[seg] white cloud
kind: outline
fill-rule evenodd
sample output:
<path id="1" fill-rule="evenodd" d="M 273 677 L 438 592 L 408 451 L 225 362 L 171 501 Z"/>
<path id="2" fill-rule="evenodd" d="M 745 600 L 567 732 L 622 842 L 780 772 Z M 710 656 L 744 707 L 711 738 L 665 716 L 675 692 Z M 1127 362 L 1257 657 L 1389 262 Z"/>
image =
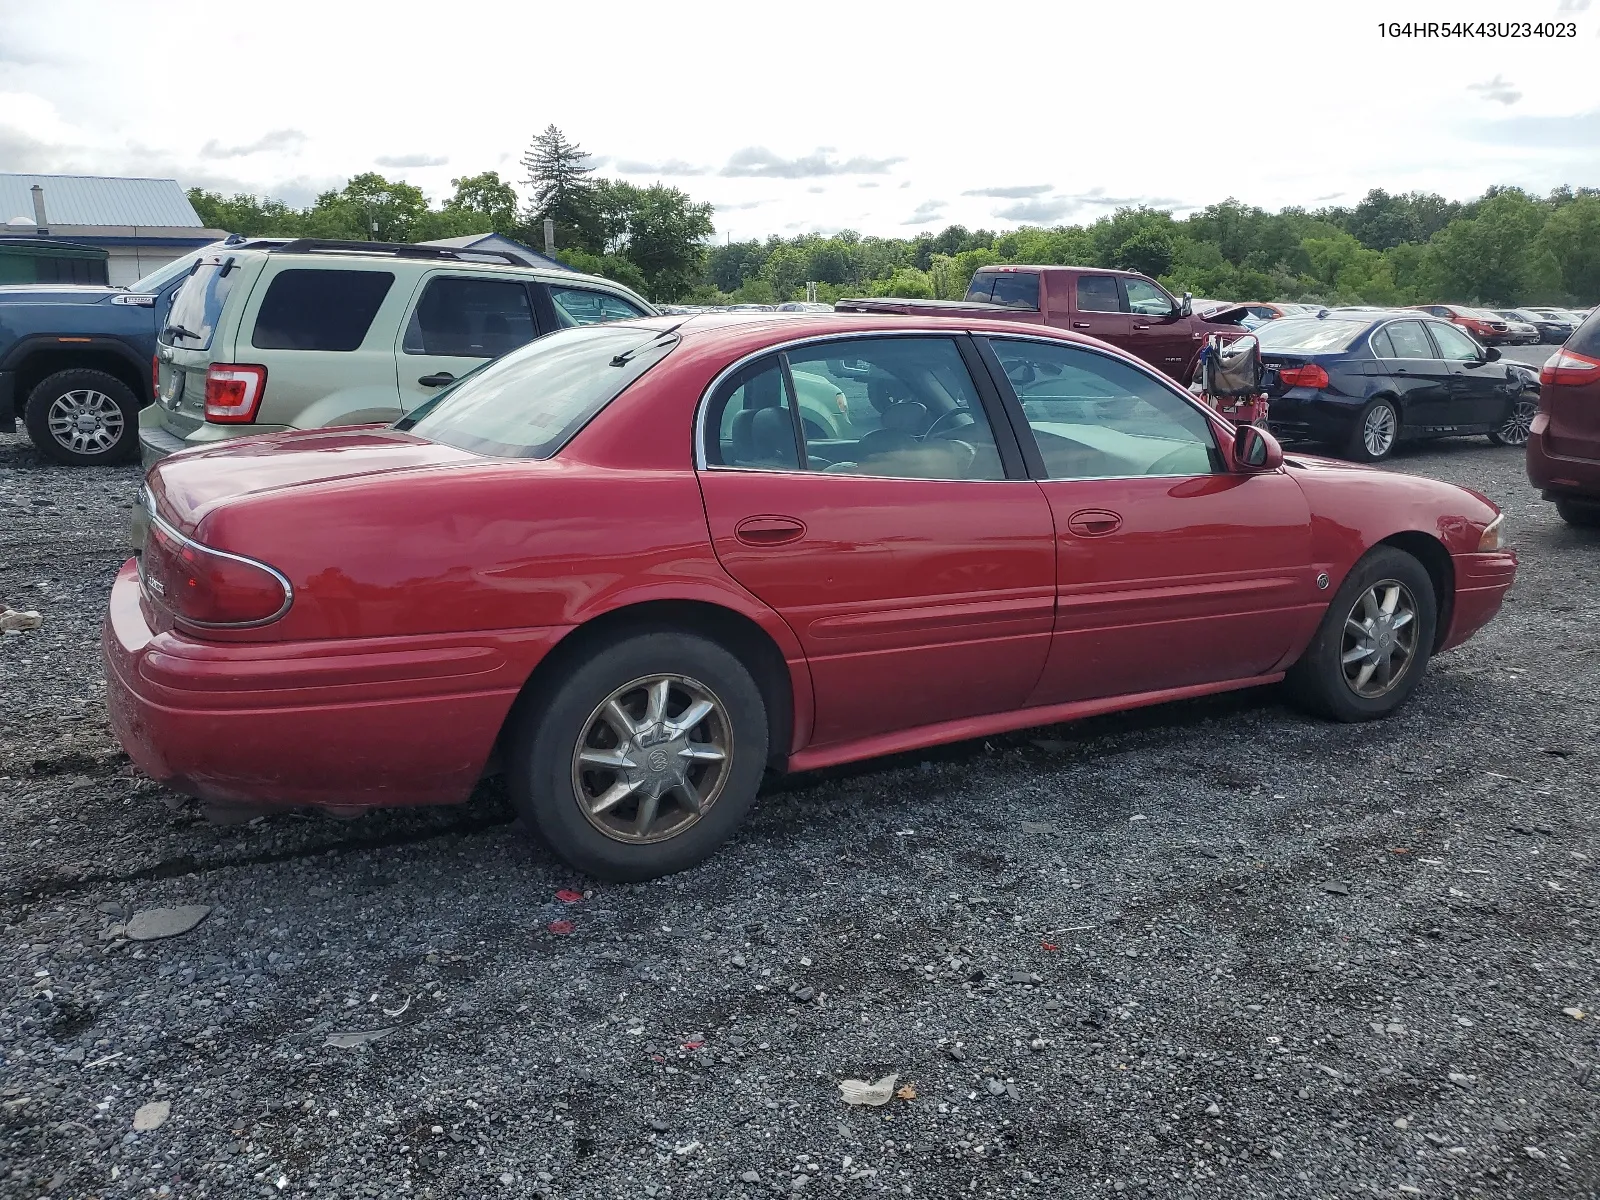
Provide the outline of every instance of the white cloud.
<path id="1" fill-rule="evenodd" d="M 207 141 L 198 151 L 200 158 L 213 159 L 224 159 L 246 157 L 265 152 L 282 152 L 292 154 L 298 152 L 307 139 L 307 135 L 298 129 L 284 128 L 268 132 L 248 143 L 225 146 L 215 139 Z"/>
<path id="2" fill-rule="evenodd" d="M 1484 99 L 1508 105 L 1514 104 L 1522 97 L 1522 93 L 1497 73 L 1490 81 L 1467 84 L 1467 90 L 1478 92 Z"/>
<path id="3" fill-rule="evenodd" d="M 385 155 L 376 157 L 373 161 L 380 166 L 390 168 L 411 168 L 441 166 L 449 162 L 448 156 L 440 156 L 423 153 L 413 153 L 401 155 Z"/>

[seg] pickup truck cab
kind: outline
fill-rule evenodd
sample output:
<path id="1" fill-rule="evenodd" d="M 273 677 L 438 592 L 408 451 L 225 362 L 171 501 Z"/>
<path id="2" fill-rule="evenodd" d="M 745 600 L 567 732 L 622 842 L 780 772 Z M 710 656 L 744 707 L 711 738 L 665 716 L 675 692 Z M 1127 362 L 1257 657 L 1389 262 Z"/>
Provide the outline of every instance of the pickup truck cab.
<path id="1" fill-rule="evenodd" d="M 889 298 L 842 299 L 834 307 L 840 311 L 956 316 L 966 313 L 976 316 L 1035 322 L 1098 338 L 1137 356 L 1185 386 L 1190 382 L 1206 337 L 1213 332 L 1236 338 L 1245 330 L 1236 322 L 1212 322 L 1193 314 L 1188 295 L 1178 300 L 1153 280 L 1133 272 L 1077 266 L 1029 265 L 996 265 L 977 270 L 962 301 L 941 301 Z"/>

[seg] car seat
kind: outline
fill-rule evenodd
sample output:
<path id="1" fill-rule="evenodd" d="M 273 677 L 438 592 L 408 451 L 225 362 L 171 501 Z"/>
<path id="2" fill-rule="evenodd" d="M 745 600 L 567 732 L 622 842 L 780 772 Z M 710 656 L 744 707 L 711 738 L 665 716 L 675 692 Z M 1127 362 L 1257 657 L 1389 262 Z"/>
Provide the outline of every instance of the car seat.
<path id="1" fill-rule="evenodd" d="M 746 466 L 798 465 L 793 425 L 789 414 L 782 406 L 781 378 L 775 367 L 770 367 L 744 380 L 743 389 L 743 410 L 735 416 L 731 430 L 733 462 L 727 465 Z"/>

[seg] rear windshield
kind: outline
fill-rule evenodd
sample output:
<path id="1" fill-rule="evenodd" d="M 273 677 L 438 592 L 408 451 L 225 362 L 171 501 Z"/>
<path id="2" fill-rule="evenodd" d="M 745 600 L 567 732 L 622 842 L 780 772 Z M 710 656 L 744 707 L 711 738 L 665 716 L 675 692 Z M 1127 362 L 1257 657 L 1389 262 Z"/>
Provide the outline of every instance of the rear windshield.
<path id="1" fill-rule="evenodd" d="M 1596 308 L 1567 339 L 1566 346 L 1575 351 L 1590 357 L 1600 357 L 1600 308 Z"/>
<path id="2" fill-rule="evenodd" d="M 465 378 L 396 425 L 427 439 L 485 456 L 541 459 L 551 457 L 597 413 L 678 345 L 678 336 L 638 326 L 593 325 L 560 330 L 515 351 Z"/>
<path id="3" fill-rule="evenodd" d="M 160 338 L 162 342 L 177 348 L 197 350 L 209 349 L 221 312 L 238 274 L 233 259 L 200 263 L 177 291 Z"/>
<path id="4" fill-rule="evenodd" d="M 259 310 L 251 343 L 255 348 L 347 352 L 358 349 L 395 277 L 389 272 L 328 269 L 285 269 L 273 277 Z"/>
<path id="5" fill-rule="evenodd" d="M 1283 318 L 1263 325 L 1254 332 L 1264 352 L 1323 353 L 1344 351 L 1371 325 L 1368 321 L 1355 322 L 1332 319 L 1301 318 Z"/>
<path id="6" fill-rule="evenodd" d="M 980 272 L 974 275 L 965 297 L 967 301 L 989 302 L 1012 308 L 1038 311 L 1039 307 L 1039 275 L 1033 272 Z"/>

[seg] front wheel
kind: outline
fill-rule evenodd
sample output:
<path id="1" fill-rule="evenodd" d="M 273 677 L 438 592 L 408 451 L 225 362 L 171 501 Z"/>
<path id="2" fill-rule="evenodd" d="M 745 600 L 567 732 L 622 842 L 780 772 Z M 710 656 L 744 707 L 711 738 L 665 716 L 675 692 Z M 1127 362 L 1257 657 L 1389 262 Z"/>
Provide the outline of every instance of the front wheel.
<path id="1" fill-rule="evenodd" d="M 567 863 L 598 878 L 636 882 L 687 869 L 709 857 L 739 826 L 753 803 L 767 763 L 768 719 L 760 689 L 743 663 L 722 646 L 689 633 L 662 631 L 635 634 L 596 648 L 520 716 L 511 738 L 508 779 L 515 808 Z"/>
<path id="2" fill-rule="evenodd" d="M 1349 457 L 1360 462 L 1376 462 L 1388 458 L 1398 441 L 1400 426 L 1399 414 L 1393 403 L 1385 399 L 1374 399 L 1363 408 L 1358 416 L 1347 446 Z"/>
<path id="3" fill-rule="evenodd" d="M 92 465 L 127 462 L 137 457 L 138 444 L 137 435 L 138 400 L 128 386 L 107 372 L 86 368 L 71 368 L 50 374 L 30 391 L 25 411 L 25 423 L 31 440 L 41 452 L 67 465 Z"/>
<path id="4" fill-rule="evenodd" d="M 1311 644 L 1286 677 L 1291 696 L 1308 710 L 1337 721 L 1358 722 L 1387 716 L 1404 704 L 1420 681 L 1430 657 L 1436 633 L 1437 599 L 1430 575 L 1416 558 L 1394 547 L 1381 546 L 1358 561 L 1334 597 Z"/>
<path id="5" fill-rule="evenodd" d="M 1532 423 L 1539 410 L 1539 397 L 1536 390 L 1520 394 L 1504 424 L 1497 430 L 1491 432 L 1487 435 L 1491 443 L 1516 447 L 1525 446 L 1529 440 Z"/>

